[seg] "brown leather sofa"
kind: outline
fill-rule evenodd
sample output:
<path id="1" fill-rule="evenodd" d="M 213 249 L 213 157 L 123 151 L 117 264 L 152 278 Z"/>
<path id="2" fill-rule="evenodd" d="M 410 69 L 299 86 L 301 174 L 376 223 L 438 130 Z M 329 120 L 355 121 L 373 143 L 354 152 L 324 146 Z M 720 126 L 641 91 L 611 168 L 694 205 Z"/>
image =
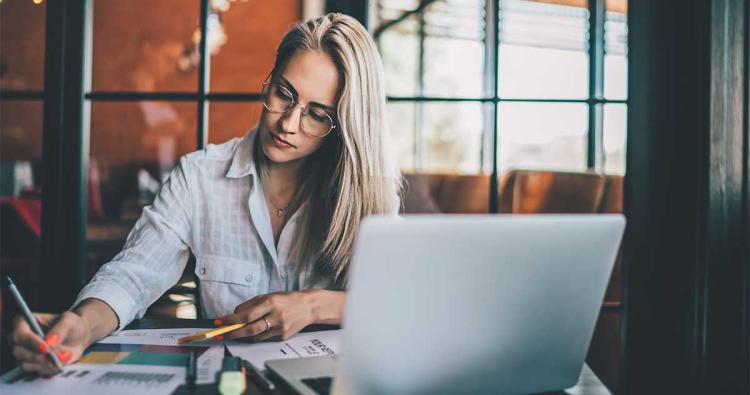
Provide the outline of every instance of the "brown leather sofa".
<path id="1" fill-rule="evenodd" d="M 498 190 L 501 213 L 529 214 L 534 213 L 580 213 L 621 212 L 622 184 L 622 176 L 607 176 L 591 173 L 513 170 L 507 173 L 502 177 Z M 489 209 L 489 175 L 422 174 L 410 173 L 404 175 L 404 188 L 401 211 L 405 214 L 426 213 L 445 213 L 468 214 L 488 213 Z"/>
<path id="2" fill-rule="evenodd" d="M 588 172 L 581 173 L 542 171 L 513 170 L 503 176 L 498 186 L 499 208 L 501 213 L 527 214 L 536 213 L 623 213 L 623 176 L 609 176 Z M 489 208 L 489 175 L 417 174 L 405 174 L 404 192 L 401 210 L 402 214 L 425 213 L 487 213 Z M 618 256 L 608 288 L 586 361 L 608 387 L 616 392 L 619 382 L 619 370 L 621 355 L 621 260 Z"/>

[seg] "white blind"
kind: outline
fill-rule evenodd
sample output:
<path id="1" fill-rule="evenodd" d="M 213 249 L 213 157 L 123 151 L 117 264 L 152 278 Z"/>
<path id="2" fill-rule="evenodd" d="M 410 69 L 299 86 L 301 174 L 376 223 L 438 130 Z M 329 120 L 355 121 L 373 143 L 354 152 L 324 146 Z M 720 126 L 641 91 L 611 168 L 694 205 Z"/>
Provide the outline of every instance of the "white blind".
<path id="1" fill-rule="evenodd" d="M 589 13 L 587 8 L 522 0 L 501 0 L 499 14 L 500 42 L 505 44 L 577 51 L 587 51 L 588 47 Z"/>

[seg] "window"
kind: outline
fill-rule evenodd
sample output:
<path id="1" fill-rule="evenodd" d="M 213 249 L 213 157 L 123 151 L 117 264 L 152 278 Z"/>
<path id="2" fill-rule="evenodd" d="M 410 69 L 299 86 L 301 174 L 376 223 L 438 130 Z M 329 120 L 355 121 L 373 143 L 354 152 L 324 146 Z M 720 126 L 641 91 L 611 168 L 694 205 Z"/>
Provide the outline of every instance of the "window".
<path id="1" fill-rule="evenodd" d="M 140 213 L 142 206 L 150 203 L 161 184 L 184 154 L 243 135 L 259 120 L 261 84 L 272 67 L 277 44 L 290 25 L 300 19 L 298 1 L 286 0 L 282 4 L 234 1 L 207 3 L 206 15 L 202 17 L 200 0 L 128 1 L 93 0 L 92 55 L 92 91 L 85 95 L 91 103 L 90 142 L 90 164 L 99 174 L 98 187 L 102 197 L 102 211 L 90 219 L 90 228 L 104 227 L 126 231 Z M 201 22 L 204 17 L 207 40 L 205 64 L 201 65 Z M 123 234 L 110 234 L 114 240 L 123 240 Z"/>
<path id="2" fill-rule="evenodd" d="M 25 293 L 32 306 L 39 301 L 41 292 L 39 271 L 41 231 L 42 149 L 42 131 L 44 112 L 44 73 L 46 6 L 32 1 L 6 1 L 0 2 L 0 15 L 2 19 L 0 26 L 0 265 L 3 275 L 11 275 L 21 288 L 31 292 Z"/>
<path id="3" fill-rule="evenodd" d="M 372 29 L 383 58 L 387 84 L 389 125 L 403 172 L 491 173 L 494 159 L 499 174 L 515 168 L 578 171 L 590 169 L 611 174 L 624 174 L 625 121 L 627 112 L 627 9 L 625 0 L 379 0 L 374 3 L 375 25 Z"/>

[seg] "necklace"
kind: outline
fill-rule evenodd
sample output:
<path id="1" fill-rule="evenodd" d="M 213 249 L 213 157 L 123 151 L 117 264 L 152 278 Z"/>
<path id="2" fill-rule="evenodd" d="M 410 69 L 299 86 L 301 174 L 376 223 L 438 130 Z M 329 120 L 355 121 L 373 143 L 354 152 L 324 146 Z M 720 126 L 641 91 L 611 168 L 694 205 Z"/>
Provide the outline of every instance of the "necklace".
<path id="1" fill-rule="evenodd" d="M 293 195 L 291 199 L 284 205 L 282 207 L 278 207 L 273 201 L 271 197 L 271 193 L 269 192 L 269 196 L 267 198 L 268 201 L 271 205 L 276 211 L 276 214 L 278 218 L 283 218 L 286 210 L 292 202 L 294 200 Z M 270 187 L 271 184 L 269 179 L 269 191 L 273 188 Z"/>
<path id="2" fill-rule="evenodd" d="M 275 205 L 271 200 L 270 198 L 268 199 L 272 206 L 276 211 L 276 213 L 277 217 L 282 218 L 284 215 L 285 210 L 286 210 L 289 205 L 289 203 L 280 208 Z"/>

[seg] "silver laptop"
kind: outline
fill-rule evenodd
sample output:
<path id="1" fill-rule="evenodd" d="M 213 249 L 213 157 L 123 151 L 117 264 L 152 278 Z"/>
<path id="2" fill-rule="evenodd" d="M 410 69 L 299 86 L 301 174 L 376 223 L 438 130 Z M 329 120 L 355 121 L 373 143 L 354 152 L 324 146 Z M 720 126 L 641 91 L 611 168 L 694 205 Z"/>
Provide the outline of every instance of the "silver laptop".
<path id="1" fill-rule="evenodd" d="M 334 357 L 278 360 L 265 363 L 269 372 L 303 395 L 326 393 L 333 377 L 333 393 L 352 394 L 522 394 L 564 389 L 575 385 L 579 377 L 625 226 L 622 215 L 472 215 L 432 216 L 374 217 L 365 220 L 356 241 L 340 356 Z"/>

